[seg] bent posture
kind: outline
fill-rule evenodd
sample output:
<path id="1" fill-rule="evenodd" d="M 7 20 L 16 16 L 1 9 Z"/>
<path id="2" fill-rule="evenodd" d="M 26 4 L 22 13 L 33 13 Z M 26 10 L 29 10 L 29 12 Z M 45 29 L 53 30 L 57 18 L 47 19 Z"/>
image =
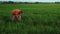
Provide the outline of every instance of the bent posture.
<path id="1" fill-rule="evenodd" d="M 21 17 L 22 11 L 18 9 L 14 9 L 13 11 L 12 9 L 12 23 L 14 21 L 15 17 L 15 15 L 18 20 L 19 22 L 21 19 Z"/>

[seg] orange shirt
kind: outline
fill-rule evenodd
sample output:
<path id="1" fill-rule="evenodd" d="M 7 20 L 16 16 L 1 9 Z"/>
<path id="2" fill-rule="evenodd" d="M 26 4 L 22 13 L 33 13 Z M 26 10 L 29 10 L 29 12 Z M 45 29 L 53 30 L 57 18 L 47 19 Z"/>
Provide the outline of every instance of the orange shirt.
<path id="1" fill-rule="evenodd" d="M 13 15 L 17 15 L 21 14 L 21 10 L 17 9 L 13 10 L 12 13 Z"/>

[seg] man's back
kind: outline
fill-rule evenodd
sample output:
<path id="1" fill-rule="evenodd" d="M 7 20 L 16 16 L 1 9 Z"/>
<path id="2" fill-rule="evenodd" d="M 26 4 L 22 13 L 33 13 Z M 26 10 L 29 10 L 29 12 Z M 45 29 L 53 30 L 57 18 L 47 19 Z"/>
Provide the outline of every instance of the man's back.
<path id="1" fill-rule="evenodd" d="M 12 11 L 13 12 L 11 13 L 16 15 L 21 13 L 21 10 L 17 9 L 15 9 Z"/>

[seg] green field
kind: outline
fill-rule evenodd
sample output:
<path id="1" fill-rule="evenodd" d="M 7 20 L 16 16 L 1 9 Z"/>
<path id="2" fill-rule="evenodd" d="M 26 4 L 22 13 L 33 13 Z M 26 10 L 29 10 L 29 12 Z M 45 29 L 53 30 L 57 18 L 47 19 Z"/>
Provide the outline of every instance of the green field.
<path id="1" fill-rule="evenodd" d="M 60 34 L 60 4 L 0 4 L 0 34 Z M 22 14 L 22 20 L 19 22 L 15 20 L 15 21 L 13 24 L 11 21 L 11 16 L 12 18 L 11 11 L 14 9 L 19 9 L 23 10 L 24 14 Z"/>

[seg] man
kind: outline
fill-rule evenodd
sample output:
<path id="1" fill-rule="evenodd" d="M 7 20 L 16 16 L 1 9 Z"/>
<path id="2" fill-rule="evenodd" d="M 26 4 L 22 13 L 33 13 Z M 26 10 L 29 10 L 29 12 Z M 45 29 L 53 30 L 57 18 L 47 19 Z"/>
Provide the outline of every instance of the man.
<path id="1" fill-rule="evenodd" d="M 14 9 L 13 11 L 12 9 L 12 23 L 13 21 L 14 23 L 15 15 L 18 20 L 19 22 L 21 19 L 21 17 L 22 11 L 18 9 Z"/>

